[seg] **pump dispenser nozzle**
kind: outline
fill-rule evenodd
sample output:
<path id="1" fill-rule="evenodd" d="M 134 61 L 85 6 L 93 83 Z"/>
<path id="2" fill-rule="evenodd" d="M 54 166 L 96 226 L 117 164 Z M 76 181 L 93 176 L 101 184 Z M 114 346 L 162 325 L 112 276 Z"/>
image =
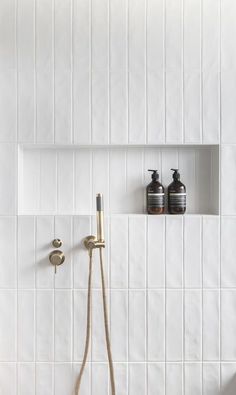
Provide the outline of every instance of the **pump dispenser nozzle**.
<path id="1" fill-rule="evenodd" d="M 147 171 L 153 172 L 152 177 L 152 179 L 156 180 L 160 179 L 159 178 L 158 170 L 147 169 L 149 170 Z"/>
<path id="2" fill-rule="evenodd" d="M 170 169 L 175 172 L 173 174 L 173 179 L 176 180 L 180 180 L 180 174 L 178 170 L 180 169 L 176 169 L 172 168 Z"/>

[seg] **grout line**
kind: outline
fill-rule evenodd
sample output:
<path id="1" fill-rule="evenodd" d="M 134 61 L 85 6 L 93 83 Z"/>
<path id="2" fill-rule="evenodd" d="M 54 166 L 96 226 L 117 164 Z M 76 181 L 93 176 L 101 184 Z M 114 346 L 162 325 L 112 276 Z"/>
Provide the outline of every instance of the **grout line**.
<path id="1" fill-rule="evenodd" d="M 203 0 L 200 0 L 200 118 L 201 142 L 202 144 L 204 140 L 203 121 Z"/>
<path id="2" fill-rule="evenodd" d="M 185 13 L 185 9 L 184 4 L 185 6 L 185 0 L 182 0 L 182 141 L 184 144 L 186 140 L 185 121 L 184 113 L 185 109 L 185 63 L 184 59 L 185 55 L 185 47 L 184 49 L 185 41 L 185 36 L 184 25 L 185 17 L 184 19 Z"/>
<path id="3" fill-rule="evenodd" d="M 52 0 L 52 40 L 53 44 L 52 55 L 52 65 L 53 63 L 52 69 L 53 95 L 53 126 L 52 124 L 53 130 L 53 144 L 57 143 L 56 142 L 55 129 L 55 1 L 57 0 Z"/>
<path id="4" fill-rule="evenodd" d="M 167 334 L 167 286 L 166 288 L 167 280 L 167 257 L 166 253 L 167 235 L 167 218 L 165 218 L 164 238 L 164 246 L 165 244 L 164 253 L 164 270 L 165 268 L 164 275 L 164 306 L 165 310 L 164 335 L 164 353 L 165 363 L 167 359 L 167 340 L 166 342 Z M 166 367 L 165 365 L 164 374 L 164 395 L 166 395 L 166 382 L 167 376 Z"/>
<path id="5" fill-rule="evenodd" d="M 130 14 L 130 9 L 129 11 L 130 0 L 127 0 L 127 35 L 126 39 L 127 45 L 127 66 L 126 64 L 127 68 L 127 133 L 128 131 L 127 142 L 129 145 L 130 141 L 130 91 L 129 93 L 130 83 L 129 68 L 130 64 L 129 53 L 129 39 L 130 33 L 129 35 L 130 21 L 129 22 Z"/>
<path id="6" fill-rule="evenodd" d="M 201 218 L 200 227 L 200 232 L 201 242 L 200 246 L 201 250 L 200 255 L 201 263 L 200 268 L 201 266 L 201 283 L 202 287 L 201 294 L 201 301 L 202 313 L 201 311 L 202 319 L 201 338 L 201 352 L 202 360 L 203 362 L 204 350 L 204 296 L 203 285 L 204 281 L 203 268 L 203 240 L 204 242 L 203 235 L 203 218 Z M 203 369 L 203 365 L 202 364 L 201 373 L 202 378 L 201 387 L 201 391 L 202 395 L 203 395 L 204 390 L 203 379 L 204 373 Z"/>
<path id="7" fill-rule="evenodd" d="M 147 61 L 148 54 L 147 47 L 147 31 L 148 33 L 147 24 L 147 14 L 148 0 L 145 0 L 145 4 L 144 5 L 145 9 L 144 13 L 145 11 L 144 19 L 145 17 L 145 51 L 144 49 L 145 55 L 144 65 L 145 81 L 145 138 L 144 140 L 147 145 L 148 141 L 148 99 L 147 101 L 148 93 L 148 80 Z"/>
<path id="8" fill-rule="evenodd" d="M 167 140 L 166 119 L 166 73 L 167 75 L 166 69 L 166 65 L 167 61 L 166 56 L 166 1 L 164 1 L 163 12 L 163 52 L 164 70 L 163 74 L 164 80 L 164 126 L 164 141 L 166 144 Z"/>
<path id="9" fill-rule="evenodd" d="M 185 371 L 185 363 L 186 361 L 185 356 L 186 352 L 185 347 L 185 321 L 186 317 L 185 306 L 185 293 L 186 289 L 185 272 L 185 220 L 183 217 L 182 222 L 182 251 L 183 249 L 182 256 L 182 283 L 183 287 L 182 294 L 182 301 L 183 305 L 182 310 L 182 322 L 183 326 L 182 335 L 183 342 L 182 347 L 183 370 L 182 374 L 183 380 L 183 395 L 185 395 L 185 384 L 186 380 Z"/>
<path id="10" fill-rule="evenodd" d="M 37 52 L 36 48 L 37 38 L 37 1 L 39 0 L 33 0 L 34 2 L 34 34 L 34 61 L 33 59 L 34 67 L 34 72 L 33 70 L 34 76 L 34 95 L 33 99 L 34 103 L 34 123 L 33 138 L 33 142 L 36 143 L 37 141 L 37 71 L 36 73 L 37 65 Z"/>
<path id="11" fill-rule="evenodd" d="M 70 36 L 71 42 L 71 88 L 71 141 L 73 145 L 75 143 L 74 130 L 74 83 L 73 85 L 74 79 L 74 0 L 71 0 L 71 13 L 70 17 L 71 27 L 71 38 Z"/>
<path id="12" fill-rule="evenodd" d="M 89 138 L 90 143 L 93 143 L 93 101 L 92 97 L 93 93 L 93 72 L 92 68 L 93 58 L 93 38 L 92 19 L 93 15 L 92 10 L 92 6 L 93 0 L 89 0 L 89 21 L 90 27 L 89 25 L 90 37 L 90 65 L 89 63 L 90 71 L 90 140 Z"/>
<path id="13" fill-rule="evenodd" d="M 222 389 L 222 343 L 221 339 L 222 333 L 222 294 L 221 290 L 222 286 L 222 250 L 221 246 L 222 240 L 222 198 L 221 193 L 222 189 L 221 184 L 221 174 L 222 170 L 221 161 L 221 155 L 222 133 L 222 78 L 221 74 L 222 66 L 222 18 L 221 20 L 222 14 L 222 1 L 220 0 L 219 5 L 219 41 L 220 39 L 219 46 L 219 63 L 220 67 L 219 90 L 219 121 L 220 131 L 219 129 L 220 134 L 219 139 L 220 143 L 219 148 L 219 190 L 218 188 L 219 194 L 219 210 L 220 218 L 219 216 L 220 224 L 220 238 L 219 242 L 220 256 L 220 280 L 219 303 L 219 347 L 220 369 L 220 392 Z"/>

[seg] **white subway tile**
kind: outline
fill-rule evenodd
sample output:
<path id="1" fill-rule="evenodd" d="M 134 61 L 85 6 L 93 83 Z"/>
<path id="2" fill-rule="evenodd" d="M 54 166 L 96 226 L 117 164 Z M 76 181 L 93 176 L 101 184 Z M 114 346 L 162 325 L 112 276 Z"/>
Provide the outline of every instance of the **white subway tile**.
<path id="1" fill-rule="evenodd" d="M 35 217 L 31 216 L 18 216 L 18 278 L 18 288 L 31 288 L 35 287 L 36 264 L 35 259 Z M 14 259 L 11 260 L 14 262 Z M 12 239 L 12 232 L 11 237 Z"/>
<path id="2" fill-rule="evenodd" d="M 53 385 L 54 378 L 53 365 L 48 363 L 39 363 L 37 364 L 36 365 L 36 395 L 52 395 L 54 394 Z"/>
<path id="3" fill-rule="evenodd" d="M 125 363 L 115 363 L 114 366 L 116 385 L 116 390 L 118 394 L 121 394 L 128 395 L 128 371 L 127 364 Z"/>
<path id="4" fill-rule="evenodd" d="M 222 363 L 221 368 L 221 387 L 225 394 L 230 395 L 234 395 L 236 382 L 235 372 L 236 370 L 236 363 Z"/>
<path id="5" fill-rule="evenodd" d="M 146 139 L 146 83 L 144 75 L 144 71 L 140 72 L 136 71 L 131 71 L 129 75 L 129 105 L 128 103 L 129 112 L 128 116 L 129 122 L 129 144 L 144 144 Z M 132 64 L 130 67 L 132 68 Z"/>
<path id="6" fill-rule="evenodd" d="M 36 360 L 42 362 L 52 361 L 54 357 L 54 316 L 54 304 L 53 291 L 49 290 L 38 290 L 36 294 Z"/>
<path id="7" fill-rule="evenodd" d="M 166 217 L 166 287 L 182 287 L 183 283 L 183 222 L 182 217 Z"/>
<path id="8" fill-rule="evenodd" d="M 37 115 L 36 122 L 36 141 L 40 143 L 53 143 L 54 139 L 54 113 L 53 109 L 54 95 L 53 72 L 53 0 L 41 1 L 36 3 L 36 111 Z"/>
<path id="9" fill-rule="evenodd" d="M 111 213 L 120 213 L 129 212 L 129 208 L 125 203 L 127 199 L 127 191 L 126 168 L 126 161 L 127 153 L 126 149 L 116 149 L 110 150 L 109 159 L 109 168 L 110 166 L 109 175 L 109 191 L 110 209 Z M 116 170 L 119 169 L 119 171 Z"/>
<path id="10" fill-rule="evenodd" d="M 209 71 L 209 73 L 219 71 L 220 61 L 220 1 L 210 0 L 205 0 L 202 3 L 202 50 L 202 67 L 203 71 Z"/>
<path id="11" fill-rule="evenodd" d="M 193 71 L 200 71 L 200 58 L 201 52 L 200 48 L 201 44 L 201 3 L 197 0 L 188 0 L 183 3 L 184 19 L 184 30 L 183 34 L 184 36 L 183 40 L 184 44 L 184 70 L 188 72 Z"/>
<path id="12" fill-rule="evenodd" d="M 152 290 L 148 291 L 147 314 L 148 323 L 147 321 L 148 328 L 147 333 L 147 345 L 148 361 L 163 361 L 165 358 L 165 296 L 164 291 L 157 291 Z"/>
<path id="13" fill-rule="evenodd" d="M 0 366 L 0 373 L 1 391 L 2 395 L 16 395 L 17 393 L 17 389 L 16 385 L 17 381 L 16 364 L 14 363 L 1 363 Z"/>
<path id="14" fill-rule="evenodd" d="M 216 363 L 204 363 L 203 366 L 203 390 L 202 395 L 219 395 L 220 393 L 220 365 Z"/>
<path id="15" fill-rule="evenodd" d="M 201 246 L 201 234 L 202 230 L 201 223 L 201 217 L 185 217 L 184 220 L 184 279 L 185 287 L 190 288 L 195 288 L 201 287 L 202 283 L 202 277 Z"/>
<path id="16" fill-rule="evenodd" d="M 232 145 L 223 145 L 221 148 L 221 210 L 223 215 L 232 215 L 236 214 L 236 201 L 234 197 L 234 193 L 236 186 L 236 179 L 231 175 L 235 173 L 236 165 L 236 146 Z"/>
<path id="17" fill-rule="evenodd" d="M 19 364 L 18 365 L 18 371 L 17 390 L 17 394 L 22 395 L 32 395 L 32 393 L 35 393 L 35 366 L 32 362 L 31 364 L 27 363 L 21 363 Z"/>
<path id="18" fill-rule="evenodd" d="M 89 268 L 88 261 L 88 252 L 85 247 L 83 243 L 84 243 L 84 238 L 91 234 L 91 218 L 88 216 L 74 216 L 73 221 L 73 248 L 72 252 L 73 266 L 73 270 L 74 288 L 83 288 L 87 287 L 88 281 L 88 272 Z"/>
<path id="19" fill-rule="evenodd" d="M 16 285 L 16 219 L 13 217 L 0 217 L 0 246 L 1 258 L 0 269 L 1 273 L 0 280 L 0 288 L 14 288 Z"/>
<path id="20" fill-rule="evenodd" d="M 220 356 L 220 302 L 219 291 L 214 291 L 203 291 L 203 316 L 202 320 L 203 330 L 202 337 L 203 335 L 203 360 L 218 360 Z"/>
<path id="21" fill-rule="evenodd" d="M 234 264 L 235 260 L 236 247 L 234 241 L 234 237 L 236 229 L 236 218 L 232 217 L 223 217 L 221 224 L 221 283 L 223 287 L 236 287 L 236 269 Z"/>
<path id="22" fill-rule="evenodd" d="M 128 238 L 129 242 L 129 288 L 144 288 L 146 285 L 146 221 L 145 217 L 135 217 L 129 216 L 129 234 Z"/>
<path id="23" fill-rule="evenodd" d="M 173 363 L 169 363 L 167 364 L 166 365 L 166 392 L 165 390 L 166 395 L 174 395 L 172 394 L 178 395 L 182 395 L 183 393 L 183 371 L 182 373 L 183 368 L 182 364 Z"/>
<path id="24" fill-rule="evenodd" d="M 228 70 L 226 71 L 222 70 L 221 73 L 221 130 L 222 128 L 221 134 L 223 143 L 236 143 L 236 136 L 235 132 L 236 124 L 236 115 L 235 110 L 234 103 L 236 99 L 236 74 L 235 70 Z M 236 51 L 232 52 L 233 53 Z"/>
<path id="25" fill-rule="evenodd" d="M 18 353 L 18 359 L 25 362 L 34 361 L 35 357 L 35 292 L 31 290 L 20 290 L 18 293 L 18 329 L 17 327 L 18 333 L 17 345 Z"/>
<path id="26" fill-rule="evenodd" d="M 19 185 L 19 194 L 20 198 L 19 207 L 19 214 L 30 214 L 30 215 L 39 213 L 40 209 L 40 150 L 31 150 L 26 148 L 21 150 L 22 159 L 22 163 L 21 174 L 20 173 L 22 185 Z"/>
<path id="27" fill-rule="evenodd" d="M 220 118 L 219 114 L 220 100 L 220 74 L 217 69 L 215 72 L 208 71 L 202 72 L 202 125 L 203 143 L 219 143 L 220 135 Z"/>
<path id="28" fill-rule="evenodd" d="M 91 24 L 90 13 L 90 4 L 82 0 L 73 2 L 73 32 L 72 30 L 73 38 L 73 85 L 73 133 L 74 143 L 79 143 L 83 144 L 90 143 L 91 139 L 91 69 L 90 64 L 91 60 L 90 55 L 91 50 L 90 37 Z"/>
<path id="29" fill-rule="evenodd" d="M 148 366 L 148 375 L 147 379 L 148 385 L 148 390 L 147 394 L 150 395 L 163 395 L 164 392 L 165 394 L 165 367 L 164 363 L 149 363 Z"/>
<path id="30" fill-rule="evenodd" d="M 59 364 L 55 364 L 55 392 L 57 395 L 72 394 L 74 389 L 73 382 L 73 371 L 72 364 L 70 363 L 57 363 Z"/>
<path id="31" fill-rule="evenodd" d="M 182 67 L 182 56 L 183 44 L 182 40 L 183 36 L 183 5 L 181 0 L 166 0 L 165 4 L 166 22 L 166 35 L 165 39 L 166 51 L 166 68 L 169 72 L 169 70 L 180 70 Z"/>
<path id="32" fill-rule="evenodd" d="M 72 257 L 71 253 L 72 247 L 72 228 L 73 230 L 72 221 L 72 216 L 55 216 L 55 238 L 60 238 L 63 242 L 61 249 L 65 255 L 65 261 L 61 266 L 57 268 L 57 272 L 55 276 L 55 288 L 72 288 Z M 53 266 L 51 269 L 53 270 Z"/>
<path id="33" fill-rule="evenodd" d="M 87 291 L 78 290 L 74 290 L 73 297 L 73 309 L 74 307 L 73 316 L 73 327 L 74 325 L 73 331 L 74 335 L 73 336 L 73 359 L 77 361 L 82 361 L 85 344 L 86 329 L 87 315 Z M 90 347 L 88 356 L 88 360 L 92 359 L 91 358 L 91 347 Z"/>
<path id="34" fill-rule="evenodd" d="M 226 361 L 231 360 L 236 360 L 236 343 L 235 339 L 236 323 L 235 311 L 236 307 L 236 294 L 235 290 L 223 290 L 221 293 L 221 351 L 221 358 Z"/>
<path id="35" fill-rule="evenodd" d="M 92 112 L 91 116 L 92 118 L 91 122 L 92 138 L 92 144 L 109 144 L 109 111 L 108 113 L 109 105 L 109 88 L 108 73 L 106 69 L 99 70 L 95 69 L 92 73 L 92 96 L 91 100 L 92 106 Z"/>
<path id="36" fill-rule="evenodd" d="M 74 205 L 74 156 L 70 150 L 59 150 L 57 154 L 57 214 L 71 214 L 72 211 L 73 213 Z"/>
<path id="37" fill-rule="evenodd" d="M 147 138 L 148 144 L 164 144 L 165 140 L 165 99 L 164 72 L 160 71 L 158 72 L 149 70 L 147 76 L 147 134 Z"/>
<path id="38" fill-rule="evenodd" d="M 202 356 L 202 300 L 201 291 L 195 290 L 185 290 L 184 303 L 184 338 L 185 348 L 184 346 L 185 353 L 184 358 L 188 361 L 197 361 L 201 360 Z"/>
<path id="39" fill-rule="evenodd" d="M 126 164 L 126 212 L 130 213 L 139 214 L 144 212 L 144 187 L 143 183 L 144 179 L 144 154 L 142 149 L 132 149 L 127 151 Z"/>
<path id="40" fill-rule="evenodd" d="M 92 308 L 92 360 L 96 362 L 103 362 L 107 361 L 106 347 L 104 327 L 103 309 L 102 304 L 102 294 L 100 290 L 93 290 L 92 295 L 92 301 L 93 299 Z M 109 302 L 108 305 L 109 310 Z"/>
<path id="41" fill-rule="evenodd" d="M 167 70 L 166 73 L 166 126 L 166 143 L 172 143 L 176 144 L 183 143 L 183 76 L 181 71 L 172 71 Z"/>
<path id="42" fill-rule="evenodd" d="M 183 292 L 179 290 L 168 290 L 166 293 L 166 361 L 179 361 L 183 359 Z"/>
<path id="43" fill-rule="evenodd" d="M 137 362 L 144 361 L 146 352 L 145 347 L 146 349 L 146 324 L 145 292 L 143 291 L 130 291 L 129 294 L 129 361 L 133 361 Z"/>
<path id="44" fill-rule="evenodd" d="M 232 0 L 225 0 L 221 5 L 221 55 L 222 61 L 221 59 L 222 70 L 230 70 L 235 69 L 236 65 L 236 59 L 235 46 L 234 48 L 232 37 L 234 37 L 236 33 L 235 19 L 236 15 L 236 3 Z"/>
<path id="45" fill-rule="evenodd" d="M 127 39 L 127 28 L 128 0 L 110 0 L 110 13 L 109 17 L 110 23 L 110 68 L 112 72 L 126 71 L 127 61 L 127 48 L 128 44 Z"/>
<path id="46" fill-rule="evenodd" d="M 126 70 L 121 69 L 120 71 L 112 72 L 110 74 L 110 132 L 111 144 L 127 144 L 128 140 L 128 79 Z"/>
<path id="47" fill-rule="evenodd" d="M 128 299 L 126 291 L 119 291 L 111 290 L 111 310 L 110 308 L 111 316 L 111 337 L 112 353 L 114 361 L 127 361 L 128 345 L 127 341 L 128 333 Z"/>
<path id="48" fill-rule="evenodd" d="M 0 144 L 0 178 L 1 190 L 5 192 L 0 194 L 0 215 L 12 215 L 16 213 L 16 204 L 17 176 L 17 150 L 15 144 Z"/>
<path id="49" fill-rule="evenodd" d="M 203 279 L 203 287 L 211 288 L 219 286 L 220 276 L 220 226 L 219 217 L 203 217 L 202 240 L 203 245 L 202 246 L 202 255 L 203 263 L 202 261 Z"/>
<path id="50" fill-rule="evenodd" d="M 189 71 L 184 73 L 184 137 L 185 143 L 200 143 L 202 140 L 201 104 L 201 91 L 200 93 L 201 85 L 201 77 L 200 72 Z"/>
<path id="51" fill-rule="evenodd" d="M 90 395 L 91 393 L 91 365 L 89 364 L 87 364 L 86 368 L 84 371 L 82 381 L 81 380 L 80 393 L 82 395 Z M 74 375 L 73 382 L 73 388 L 76 388 L 80 370 L 81 366 L 81 364 L 74 364 L 73 367 L 73 377 Z"/>
<path id="52" fill-rule="evenodd" d="M 72 112 L 71 114 L 72 106 L 71 98 L 72 90 L 71 70 L 72 68 L 71 61 L 72 39 L 71 35 L 72 13 L 72 4 L 71 0 L 63 1 L 65 0 L 55 0 L 54 7 L 54 57 L 55 87 L 55 143 L 72 143 L 72 127 L 71 120 Z"/>
<path id="53" fill-rule="evenodd" d="M 57 152 L 52 150 L 41 150 L 40 155 L 40 210 L 40 214 L 42 212 L 48 214 L 56 213 L 57 207 L 57 181 L 56 177 L 57 171 Z"/>
<path id="54" fill-rule="evenodd" d="M 129 395 L 146 395 L 146 368 L 145 364 L 129 364 Z"/>
<path id="55" fill-rule="evenodd" d="M 54 269 L 50 263 L 49 259 L 49 255 L 53 248 L 51 244 L 54 238 L 54 218 L 51 216 L 38 216 L 36 219 L 36 283 L 38 288 L 52 288 L 54 285 Z"/>
<path id="56" fill-rule="evenodd" d="M 74 152 L 75 159 L 74 164 L 74 171 L 75 177 L 73 181 L 74 185 L 74 191 L 75 195 L 74 208 L 76 213 L 81 214 L 87 214 L 91 213 L 91 211 L 92 187 L 91 171 L 92 165 L 92 152 L 87 150 L 82 150 L 82 149 Z"/>
<path id="57" fill-rule="evenodd" d="M 161 182 L 165 188 L 166 196 L 166 200 L 165 205 L 167 210 L 167 202 L 168 204 L 167 197 L 167 188 L 169 184 L 173 181 L 171 168 L 178 168 L 179 166 L 179 154 L 177 149 L 169 147 L 165 148 L 162 148 L 161 151 L 161 164 L 160 162 L 159 167 L 161 170 Z"/>
<path id="58" fill-rule="evenodd" d="M 56 290 L 55 293 L 55 361 L 71 361 L 72 357 L 72 290 Z"/>
<path id="59" fill-rule="evenodd" d="M 17 349 L 16 351 L 17 346 L 16 341 L 17 343 L 16 333 L 17 335 L 17 315 L 16 317 L 17 309 L 17 303 L 16 292 L 8 290 L 9 291 L 4 291 L 0 290 L 0 309 L 1 313 L 0 332 L 0 361 L 16 361 Z"/>
<path id="60" fill-rule="evenodd" d="M 0 56 L 1 60 L 0 65 L 0 69 L 9 69 L 13 68 L 16 64 L 15 65 L 16 57 L 15 46 L 16 42 L 15 31 L 15 17 L 14 19 L 15 6 L 14 2 L 10 2 L 6 0 L 1 1 L 0 10 L 2 16 L 3 16 L 2 20 L 1 29 L 0 31 L 1 35 L 5 37 L 7 45 L 1 45 Z"/>
<path id="61" fill-rule="evenodd" d="M 186 363 L 184 367 L 184 376 L 185 380 L 184 387 L 184 393 L 187 395 L 202 395 L 202 367 L 200 364 Z"/>
<path id="62" fill-rule="evenodd" d="M 98 365 L 97 363 L 92 365 L 92 389 L 91 394 L 94 395 L 103 395 L 108 393 L 109 380 L 109 376 L 107 363 L 99 364 Z"/>
<path id="63" fill-rule="evenodd" d="M 164 287 L 165 283 L 165 217 L 158 218 L 149 216 L 147 224 L 147 250 L 148 248 L 147 257 L 147 279 L 149 288 Z"/>
<path id="64" fill-rule="evenodd" d="M 156 0 L 150 0 L 147 4 L 147 9 L 146 13 L 147 17 L 147 48 L 146 57 L 147 66 L 148 70 L 152 72 L 156 72 L 163 71 L 164 67 L 164 41 L 165 27 L 164 25 L 165 1 L 163 0 L 154 1 Z"/>

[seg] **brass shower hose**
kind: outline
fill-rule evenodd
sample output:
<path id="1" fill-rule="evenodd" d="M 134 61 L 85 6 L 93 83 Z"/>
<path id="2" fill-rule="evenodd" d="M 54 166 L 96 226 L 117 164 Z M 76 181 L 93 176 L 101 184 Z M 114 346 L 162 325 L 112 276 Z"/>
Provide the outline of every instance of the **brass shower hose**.
<path id="1" fill-rule="evenodd" d="M 104 319 L 105 333 L 107 352 L 109 365 L 111 388 L 111 394 L 114 395 L 116 394 L 115 388 L 114 371 L 112 356 L 111 349 L 108 320 L 107 305 L 105 286 L 105 282 L 103 262 L 103 258 L 102 247 L 99 248 L 100 263 L 100 267 L 102 287 L 103 311 Z M 88 283 L 87 306 L 87 318 L 86 337 L 84 353 L 81 367 L 76 385 L 76 394 L 79 395 L 81 382 L 85 367 L 87 359 L 89 347 L 90 340 L 91 324 L 91 305 L 92 297 L 91 299 L 92 277 L 92 263 L 93 259 L 92 258 L 93 251 L 92 247 L 89 251 L 89 272 Z"/>

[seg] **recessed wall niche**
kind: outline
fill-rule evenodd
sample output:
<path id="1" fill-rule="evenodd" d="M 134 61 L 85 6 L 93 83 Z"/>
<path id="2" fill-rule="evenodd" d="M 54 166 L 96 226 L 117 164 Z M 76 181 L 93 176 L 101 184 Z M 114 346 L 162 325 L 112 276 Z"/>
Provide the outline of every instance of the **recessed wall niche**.
<path id="1" fill-rule="evenodd" d="M 146 213 L 145 194 L 145 187 L 150 181 L 150 174 L 146 169 L 153 168 L 159 170 L 162 183 L 166 188 L 172 179 L 172 173 L 169 168 L 180 168 L 181 178 L 187 189 L 187 214 L 219 214 L 219 145 L 214 145 L 128 146 L 65 146 L 53 145 L 43 146 L 26 144 L 19 146 L 19 165 L 18 184 L 19 203 L 18 214 L 43 215 L 52 215 L 75 214 L 86 215 L 95 213 L 95 195 L 98 191 L 104 194 L 106 214 L 142 214 Z"/>

